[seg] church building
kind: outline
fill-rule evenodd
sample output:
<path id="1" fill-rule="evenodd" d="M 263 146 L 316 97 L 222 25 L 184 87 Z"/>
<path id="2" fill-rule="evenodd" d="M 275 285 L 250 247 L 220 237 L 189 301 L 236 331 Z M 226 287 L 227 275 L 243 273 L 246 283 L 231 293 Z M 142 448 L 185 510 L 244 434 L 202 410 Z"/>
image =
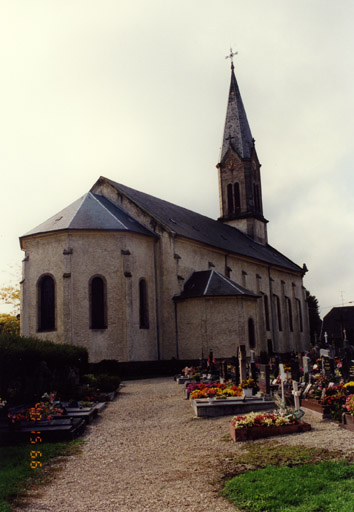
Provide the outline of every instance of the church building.
<path id="1" fill-rule="evenodd" d="M 54 216 L 20 238 L 21 247 L 25 252 L 23 264 L 21 330 L 23 335 L 87 347 L 92 363 L 108 358 L 124 362 L 168 360 L 174 358 L 184 360 L 205 358 L 212 349 L 216 359 L 235 357 L 238 345 L 244 345 L 248 357 L 253 350 L 255 355 L 304 351 L 310 348 L 308 312 L 303 277 L 306 271 L 268 244 L 267 223 L 263 211 L 260 165 L 232 64 L 231 79 L 220 161 L 217 165 L 219 183 L 220 217 L 215 220 L 103 177 L 99 178 L 89 192 Z"/>

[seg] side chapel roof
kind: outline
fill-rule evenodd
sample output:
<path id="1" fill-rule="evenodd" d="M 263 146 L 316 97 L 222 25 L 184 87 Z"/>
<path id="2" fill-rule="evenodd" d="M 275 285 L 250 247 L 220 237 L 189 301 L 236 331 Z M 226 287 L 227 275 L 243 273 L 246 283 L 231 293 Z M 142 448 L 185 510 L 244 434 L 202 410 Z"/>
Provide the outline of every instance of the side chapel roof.
<path id="1" fill-rule="evenodd" d="M 241 255 L 255 259 L 296 272 L 303 272 L 302 268 L 293 262 L 268 244 L 264 245 L 257 242 L 236 228 L 210 218 L 177 205 L 117 183 L 101 176 L 97 183 L 106 182 L 151 216 L 167 230 L 178 235 L 221 249 L 227 252 Z M 92 190 L 96 189 L 94 184 Z"/>
<path id="2" fill-rule="evenodd" d="M 52 232 L 64 230 L 97 230 L 120 231 L 127 231 L 152 236 L 153 232 L 148 229 L 133 218 L 126 212 L 104 197 L 89 192 L 67 207 L 43 223 L 26 233 L 22 238 L 36 234 Z"/>
<path id="3" fill-rule="evenodd" d="M 174 299 L 181 299 L 203 297 L 237 296 L 257 298 L 258 296 L 254 293 L 221 274 L 213 269 L 210 270 L 193 272 L 186 282 L 183 290 L 180 294 L 175 296 Z"/>

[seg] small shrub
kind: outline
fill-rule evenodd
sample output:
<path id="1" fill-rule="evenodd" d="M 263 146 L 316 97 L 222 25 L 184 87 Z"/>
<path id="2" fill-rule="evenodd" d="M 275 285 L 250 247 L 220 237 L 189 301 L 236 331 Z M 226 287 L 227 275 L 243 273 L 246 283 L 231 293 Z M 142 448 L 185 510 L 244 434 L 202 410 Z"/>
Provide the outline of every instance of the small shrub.
<path id="1" fill-rule="evenodd" d="M 116 390 L 119 386 L 120 384 L 120 378 L 117 376 L 105 374 L 101 374 L 96 376 L 97 382 L 97 387 L 100 391 L 105 392 L 112 392 Z"/>

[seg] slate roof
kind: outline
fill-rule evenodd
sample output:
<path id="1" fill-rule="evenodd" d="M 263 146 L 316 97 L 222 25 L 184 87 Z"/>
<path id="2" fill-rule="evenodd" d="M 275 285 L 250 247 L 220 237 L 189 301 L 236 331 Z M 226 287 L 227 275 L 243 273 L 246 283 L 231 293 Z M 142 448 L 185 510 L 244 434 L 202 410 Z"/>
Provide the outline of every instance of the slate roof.
<path id="1" fill-rule="evenodd" d="M 221 162 L 230 146 L 236 151 L 241 158 L 250 158 L 254 143 L 239 89 L 233 68 L 232 67 L 228 102 L 223 139 L 220 161 Z M 227 139 L 231 137 L 230 141 Z"/>
<path id="2" fill-rule="evenodd" d="M 104 197 L 89 192 L 73 203 L 43 223 L 28 232 L 21 238 L 36 234 L 65 230 L 97 230 L 120 231 L 127 231 L 152 236 L 154 236 L 153 232 L 146 228 L 121 209 Z"/>
<path id="3" fill-rule="evenodd" d="M 248 257 L 293 271 L 302 273 L 303 269 L 269 245 L 264 245 L 257 242 L 236 228 L 227 225 L 187 209 L 150 195 L 125 186 L 103 177 L 98 181 L 106 181 L 154 218 L 168 230 L 176 234 L 223 250 L 229 253 L 237 254 Z"/>
<path id="4" fill-rule="evenodd" d="M 203 297 L 237 296 L 257 298 L 258 296 L 251 291 L 241 286 L 213 269 L 211 270 L 193 272 L 186 282 L 183 290 L 180 294 L 175 296 L 174 299 L 181 299 Z"/>

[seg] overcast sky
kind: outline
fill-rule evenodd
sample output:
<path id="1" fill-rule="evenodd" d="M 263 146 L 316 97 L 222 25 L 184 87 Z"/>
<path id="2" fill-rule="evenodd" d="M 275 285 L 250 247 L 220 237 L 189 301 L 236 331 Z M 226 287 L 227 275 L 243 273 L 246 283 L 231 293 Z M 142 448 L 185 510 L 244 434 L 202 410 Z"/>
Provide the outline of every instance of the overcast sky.
<path id="1" fill-rule="evenodd" d="M 304 280 L 305 287 L 318 298 L 323 315 L 333 306 L 354 301 L 354 171 L 354 94 L 354 3 L 350 0 L 178 0 L 0 0 L 0 160 L 1 178 L 0 285 L 13 283 L 22 258 L 18 238 L 86 193 L 101 175 L 214 218 L 219 216 L 217 172 L 230 77 L 230 61 L 225 59 L 231 48 L 239 53 L 235 58 L 235 70 L 262 169 L 263 205 L 268 224 L 269 243 L 300 265 L 306 262 L 309 271 Z"/>

